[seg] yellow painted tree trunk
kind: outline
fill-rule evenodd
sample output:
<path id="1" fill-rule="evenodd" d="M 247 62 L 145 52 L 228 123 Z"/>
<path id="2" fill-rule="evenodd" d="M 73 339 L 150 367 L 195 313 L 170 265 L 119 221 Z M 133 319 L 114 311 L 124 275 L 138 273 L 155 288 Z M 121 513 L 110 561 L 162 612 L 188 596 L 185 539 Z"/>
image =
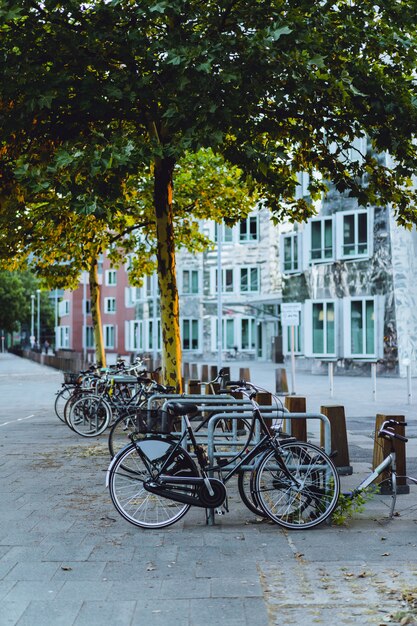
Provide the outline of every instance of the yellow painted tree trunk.
<path id="1" fill-rule="evenodd" d="M 160 295 L 162 342 L 162 362 L 163 376 L 165 384 L 172 385 L 180 392 L 182 383 L 181 374 L 181 346 L 179 322 L 179 303 L 176 278 L 175 245 L 172 202 L 173 184 L 172 178 L 174 165 L 174 160 L 167 158 L 155 161 L 154 180 L 154 206 L 156 219 L 158 276 Z"/>
<path id="2" fill-rule="evenodd" d="M 91 263 L 89 273 L 90 296 L 91 302 L 91 311 L 93 324 L 95 345 L 96 362 L 99 367 L 106 367 L 106 359 L 104 347 L 100 302 L 100 287 L 98 279 L 98 265 L 97 258 L 94 258 Z"/>

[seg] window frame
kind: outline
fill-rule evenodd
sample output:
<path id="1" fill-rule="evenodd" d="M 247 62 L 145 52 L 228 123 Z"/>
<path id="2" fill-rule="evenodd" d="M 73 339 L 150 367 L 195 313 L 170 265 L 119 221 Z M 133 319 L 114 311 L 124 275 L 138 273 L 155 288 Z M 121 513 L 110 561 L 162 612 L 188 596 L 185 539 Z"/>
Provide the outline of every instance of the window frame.
<path id="1" fill-rule="evenodd" d="M 186 317 L 181 319 L 181 337 L 182 349 L 186 352 L 196 352 L 200 350 L 200 320 L 197 318 Z M 189 342 L 189 346 L 186 346 L 186 335 Z M 188 327 L 188 335 L 186 332 L 186 327 Z"/>
<path id="2" fill-rule="evenodd" d="M 341 211 L 336 214 L 336 229 L 337 251 L 337 258 L 346 261 L 360 259 L 366 259 L 371 257 L 373 253 L 373 215 L 371 209 L 357 209 L 350 211 Z M 353 243 L 345 243 L 345 221 L 353 216 L 353 233 L 354 239 Z M 366 216 L 366 244 L 359 240 L 359 221 L 362 216 Z M 346 253 L 344 249 L 348 246 L 353 246 L 353 253 Z M 366 245 L 366 251 L 364 252 L 359 251 L 360 245 Z"/>
<path id="3" fill-rule="evenodd" d="M 283 274 L 291 274 L 300 273 L 302 265 L 301 252 L 301 233 L 298 231 L 290 231 L 281 235 L 281 249 L 282 253 L 280 254 L 281 270 Z M 285 240 L 291 240 L 290 251 L 290 266 L 286 266 L 285 249 Z"/>
<path id="4" fill-rule="evenodd" d="M 103 324 L 103 334 L 104 348 L 111 350 L 116 348 L 116 328 L 114 324 Z M 111 342 L 107 341 L 112 338 Z"/>
<path id="5" fill-rule="evenodd" d="M 255 265 L 249 265 L 245 266 L 239 266 L 239 292 L 244 294 L 251 293 L 259 293 L 261 289 L 261 279 L 260 268 Z M 243 272 L 247 272 L 247 289 L 243 289 Z M 256 273 L 256 289 L 252 288 L 253 281 L 252 280 L 252 273 L 254 270 Z"/>
<path id="6" fill-rule="evenodd" d="M 113 269 L 107 269 L 105 272 L 105 285 L 110 287 L 117 286 L 117 270 Z"/>
<path id="7" fill-rule="evenodd" d="M 324 216 L 309 221 L 309 263 L 312 265 L 322 263 L 330 263 L 334 261 L 335 257 L 335 233 L 334 216 Z M 316 224 L 320 225 L 320 248 L 314 248 L 314 251 L 319 251 L 319 256 L 313 258 L 313 231 Z M 326 257 L 326 250 L 329 248 L 326 245 L 326 223 L 330 223 L 331 227 L 331 249 L 330 247 L 331 254 Z"/>
<path id="8" fill-rule="evenodd" d="M 361 360 L 368 360 L 372 361 L 382 357 L 383 353 L 383 317 L 383 310 L 384 296 L 374 296 L 366 295 L 364 296 L 352 296 L 343 300 L 344 308 L 344 325 L 345 333 L 344 337 L 345 343 L 344 356 L 347 358 Z M 354 352 L 352 344 L 353 339 L 352 324 L 352 303 L 361 303 L 362 339 L 362 352 Z M 367 344 L 369 339 L 367 335 L 368 325 L 366 309 L 366 303 L 373 302 L 373 351 L 367 351 Z"/>
<path id="9" fill-rule="evenodd" d="M 200 292 L 200 271 L 197 269 L 190 268 L 192 269 L 183 269 L 181 275 L 182 282 L 181 287 L 181 293 L 185 295 L 198 295 Z M 187 279 L 186 281 L 184 276 L 188 276 L 188 288 L 186 288 Z"/>
<path id="10" fill-rule="evenodd" d="M 259 219 L 257 215 L 250 215 L 245 218 L 239 221 L 238 228 L 238 233 L 239 243 L 244 244 L 253 243 L 259 241 Z M 251 226 L 253 223 L 255 226 L 255 236 L 251 236 L 252 230 Z M 242 231 L 244 226 L 244 233 Z"/>
<path id="11" fill-rule="evenodd" d="M 117 311 L 117 301 L 116 297 L 105 297 L 104 300 L 104 313 L 106 314 L 115 315 Z M 113 303 L 113 307 L 109 305 Z"/>

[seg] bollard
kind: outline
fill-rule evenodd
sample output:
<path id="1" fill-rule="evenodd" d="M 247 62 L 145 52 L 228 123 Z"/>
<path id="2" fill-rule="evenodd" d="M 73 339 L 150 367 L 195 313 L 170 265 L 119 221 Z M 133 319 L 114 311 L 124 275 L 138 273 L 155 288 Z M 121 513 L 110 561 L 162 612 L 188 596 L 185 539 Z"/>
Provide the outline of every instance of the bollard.
<path id="1" fill-rule="evenodd" d="M 207 364 L 202 364 L 201 369 L 201 380 L 205 382 L 208 382 L 209 378 L 209 368 Z"/>
<path id="2" fill-rule="evenodd" d="M 300 418 L 301 419 L 286 420 L 289 421 L 290 430 L 290 434 L 296 438 L 301 441 L 307 441 L 307 420 Z M 306 413 L 306 398 L 299 396 L 285 396 L 285 406 L 290 413 Z"/>
<path id="3" fill-rule="evenodd" d="M 275 374 L 276 380 L 276 384 L 275 388 L 276 392 L 282 395 L 288 394 L 288 386 L 286 370 L 284 367 L 276 368 Z"/>
<path id="4" fill-rule="evenodd" d="M 243 367 L 239 368 L 239 380 L 250 381 L 251 379 L 250 373 L 250 369 L 246 367 Z"/>
<path id="5" fill-rule="evenodd" d="M 329 419 L 331 428 L 331 452 L 338 452 L 332 459 L 340 475 L 352 475 L 353 469 L 349 462 L 349 457 L 347 433 L 344 407 L 340 405 L 327 405 L 320 408 L 320 412 Z M 324 422 L 320 423 L 320 445 L 324 447 Z"/>
<path id="6" fill-rule="evenodd" d="M 406 418 L 402 415 L 394 415 L 376 414 L 374 442 L 373 461 L 373 469 L 385 458 L 390 451 L 390 441 L 377 437 L 377 434 L 383 422 L 390 419 L 393 419 L 399 422 L 404 422 Z M 409 485 L 406 484 L 406 445 L 404 441 L 394 440 L 394 447 L 396 454 L 397 476 L 397 489 L 398 493 L 403 494 L 409 493 Z M 405 429 L 404 425 L 395 426 L 395 432 L 401 435 L 405 436 Z M 384 473 L 378 478 L 377 482 L 383 481 L 385 477 Z M 380 493 L 384 493 L 383 487 Z"/>
<path id="7" fill-rule="evenodd" d="M 201 381 L 196 379 L 190 379 L 188 382 L 188 393 L 191 394 L 200 394 L 201 392 Z"/>
<path id="8" fill-rule="evenodd" d="M 263 406 L 272 406 L 272 394 L 265 392 L 258 392 L 255 397 L 256 402 L 260 405 L 261 411 Z M 271 429 L 273 424 L 273 417 L 264 417 L 264 420 L 270 434 L 274 434 Z"/>

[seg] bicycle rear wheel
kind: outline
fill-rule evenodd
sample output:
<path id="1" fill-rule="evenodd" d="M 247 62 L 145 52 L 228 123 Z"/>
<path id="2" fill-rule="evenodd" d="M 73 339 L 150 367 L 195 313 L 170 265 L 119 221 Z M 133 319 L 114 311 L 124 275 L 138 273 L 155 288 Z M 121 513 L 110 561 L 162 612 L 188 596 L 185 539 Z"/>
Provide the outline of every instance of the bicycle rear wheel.
<path id="1" fill-rule="evenodd" d="M 68 400 L 71 396 L 73 392 L 73 388 L 67 387 L 63 387 L 57 394 L 55 401 L 54 406 L 55 413 L 59 419 L 63 422 L 65 422 L 64 409 L 66 404 Z"/>
<path id="2" fill-rule="evenodd" d="M 100 435 L 107 428 L 110 423 L 112 415 L 111 408 L 103 398 L 90 394 L 79 398 L 71 405 L 68 417 L 68 423 L 73 430 L 82 436 L 87 437 L 92 437 Z"/>
<path id="3" fill-rule="evenodd" d="M 291 529 L 307 529 L 319 525 L 329 517 L 337 504 L 340 491 L 340 480 L 336 469 L 333 463 L 323 450 L 312 444 L 296 441 L 281 444 L 279 451 L 271 450 L 262 458 L 254 473 L 254 490 L 260 505 L 271 520 L 284 527 Z M 278 461 L 278 457 L 283 460 L 290 476 L 283 470 Z"/>
<path id="4" fill-rule="evenodd" d="M 152 478 L 167 460 L 173 449 L 173 443 L 156 437 L 152 437 L 131 444 L 119 453 L 110 466 L 108 484 L 112 501 L 116 509 L 124 519 L 136 526 L 144 528 L 162 528 L 170 525 L 181 519 L 188 511 L 191 505 L 175 501 L 148 491 L 144 487 L 144 483 Z M 198 476 L 196 466 L 187 452 L 179 447 L 170 460 L 168 466 L 164 468 L 164 474 L 180 476 Z M 190 496 L 194 493 L 195 487 L 189 486 Z"/>

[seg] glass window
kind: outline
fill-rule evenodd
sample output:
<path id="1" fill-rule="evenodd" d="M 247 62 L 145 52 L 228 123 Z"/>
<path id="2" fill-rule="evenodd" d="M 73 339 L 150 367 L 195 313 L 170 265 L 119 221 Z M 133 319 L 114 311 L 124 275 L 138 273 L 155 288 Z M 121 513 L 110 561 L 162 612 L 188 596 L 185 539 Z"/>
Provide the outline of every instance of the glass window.
<path id="1" fill-rule="evenodd" d="M 311 261 L 314 262 L 329 260 L 333 258 L 333 218 L 327 218 L 325 219 L 311 221 Z"/>
<path id="2" fill-rule="evenodd" d="M 255 327 L 255 318 L 241 318 L 241 350 L 255 350 Z"/>
<path id="3" fill-rule="evenodd" d="M 298 239 L 298 233 L 295 232 L 284 235 L 282 239 L 283 245 L 283 272 L 294 272 L 299 271 Z"/>
<path id="4" fill-rule="evenodd" d="M 106 278 L 106 285 L 109 286 L 115 286 L 117 283 L 117 271 L 115 270 L 107 270 L 105 274 Z"/>
<path id="5" fill-rule="evenodd" d="M 182 285 L 182 290 L 184 294 L 199 294 L 199 274 L 197 270 L 183 270 L 182 277 L 183 280 Z"/>
<path id="6" fill-rule="evenodd" d="M 331 355 L 335 354 L 335 316 L 334 303 L 326 302 L 322 302 L 320 303 L 313 303 L 312 308 L 313 344 L 313 354 L 320 355 Z"/>
<path id="7" fill-rule="evenodd" d="M 240 269 L 240 292 L 259 292 L 259 271 L 257 267 L 248 267 Z"/>
<path id="8" fill-rule="evenodd" d="M 182 321 L 182 346 L 184 350 L 199 350 L 199 323 L 197 319 L 186 319 Z"/>
<path id="9" fill-rule="evenodd" d="M 86 334 L 86 348 L 94 348 L 95 346 L 94 334 L 94 330 L 93 326 L 87 326 L 85 330 Z"/>
<path id="10" fill-rule="evenodd" d="M 374 300 L 360 299 L 360 300 L 351 300 L 350 315 L 351 343 L 351 352 L 352 356 L 373 356 L 375 353 L 375 304 Z"/>
<path id="11" fill-rule="evenodd" d="M 58 347 L 61 348 L 69 348 L 70 346 L 70 330 L 68 326 L 59 326 L 58 329 Z"/>
<path id="12" fill-rule="evenodd" d="M 369 251 L 368 242 L 368 214 L 365 212 L 357 212 L 346 215 L 343 215 L 343 221 L 342 238 L 343 236 L 342 253 L 343 257 L 367 255 Z"/>
<path id="13" fill-rule="evenodd" d="M 239 228 L 239 242 L 247 242 L 254 241 L 258 240 L 258 218 L 255 216 L 250 216 L 245 219 L 240 221 Z"/>
<path id="14" fill-rule="evenodd" d="M 105 298 L 104 301 L 104 309 L 105 313 L 115 313 L 116 311 L 116 298 L 109 297 L 111 298 Z"/>
<path id="15" fill-rule="evenodd" d="M 222 243 L 229 243 L 233 241 L 233 228 L 224 224 L 222 224 L 221 235 L 222 233 L 222 240 L 221 238 Z M 219 225 L 215 222 L 215 228 L 214 239 L 216 243 L 218 240 Z"/>
<path id="16" fill-rule="evenodd" d="M 223 349 L 233 349 L 235 345 L 234 334 L 234 319 L 224 319 L 223 322 Z"/>
<path id="17" fill-rule="evenodd" d="M 115 327 L 112 325 L 105 325 L 104 328 L 104 336 L 105 348 L 109 349 L 113 349 L 115 346 Z"/>
<path id="18" fill-rule="evenodd" d="M 233 268 L 229 268 L 227 269 L 222 269 L 221 273 L 222 279 L 222 293 L 232 293 L 234 290 L 234 275 Z M 217 294 L 218 286 L 218 272 L 219 271 L 215 270 L 216 292 Z"/>

